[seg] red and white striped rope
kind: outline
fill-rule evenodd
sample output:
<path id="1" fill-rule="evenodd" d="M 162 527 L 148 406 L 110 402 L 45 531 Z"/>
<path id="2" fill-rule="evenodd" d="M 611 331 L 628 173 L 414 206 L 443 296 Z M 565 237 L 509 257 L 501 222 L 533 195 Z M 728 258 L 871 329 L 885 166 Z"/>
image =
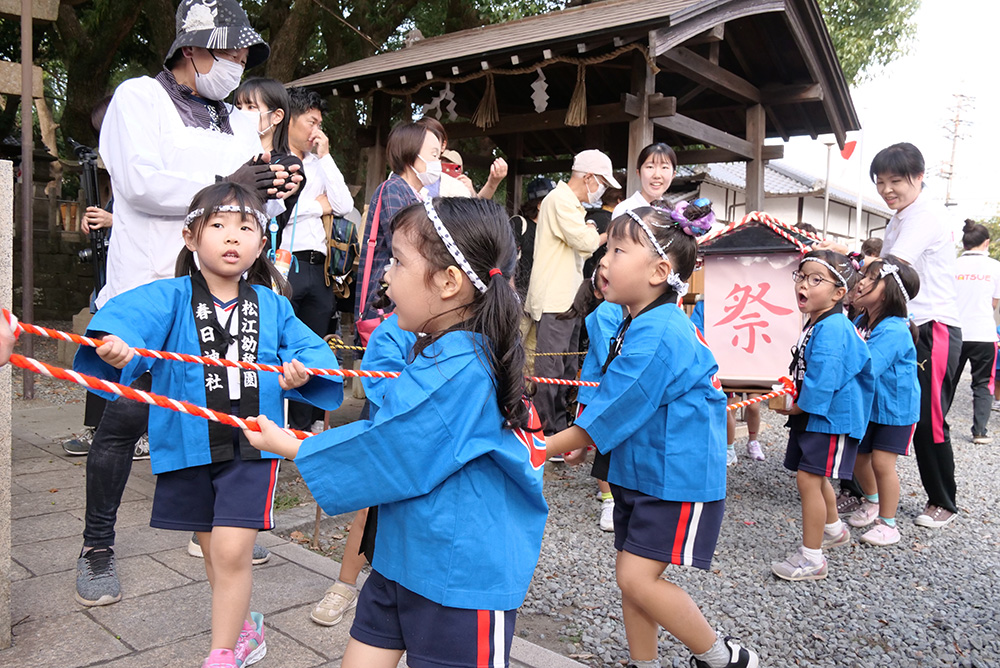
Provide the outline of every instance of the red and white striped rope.
<path id="1" fill-rule="evenodd" d="M 51 377 L 76 383 L 92 390 L 108 392 L 125 398 L 195 416 L 231 426 L 252 431 L 261 431 L 256 422 L 213 410 L 187 401 L 176 400 L 153 393 L 135 389 L 118 383 L 104 380 L 52 365 L 14 353 L 9 361 L 15 366 Z M 309 438 L 313 433 L 291 429 L 283 429 L 287 433 L 299 439 Z"/>
<path id="2" fill-rule="evenodd" d="M 795 393 L 795 389 L 794 384 L 790 378 L 783 376 L 780 380 L 783 386 L 782 388 L 759 396 L 735 403 L 729 404 L 726 411 L 732 411 L 757 403 L 764 402 L 776 397 L 790 394 L 794 397 Z"/>

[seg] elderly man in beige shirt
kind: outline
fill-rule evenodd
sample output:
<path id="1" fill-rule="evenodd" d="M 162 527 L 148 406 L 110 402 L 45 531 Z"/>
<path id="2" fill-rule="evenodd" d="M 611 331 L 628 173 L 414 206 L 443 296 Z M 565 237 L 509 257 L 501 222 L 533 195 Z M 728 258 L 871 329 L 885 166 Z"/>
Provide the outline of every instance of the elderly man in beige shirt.
<path id="1" fill-rule="evenodd" d="M 586 150 L 575 156 L 569 183 L 561 182 L 542 200 L 537 223 L 533 263 L 525 305 L 525 310 L 535 326 L 537 353 L 562 353 L 577 349 L 581 324 L 580 319 L 559 320 L 555 317 L 569 308 L 583 279 L 583 262 L 606 241 L 605 235 L 598 233 L 595 224 L 586 222 L 583 202 L 599 205 L 603 193 L 608 186 L 621 187 L 614 177 L 610 158 L 599 150 Z M 568 387 L 541 384 L 536 392 L 534 401 L 542 421 L 545 434 L 551 434 L 566 428 L 568 419 L 567 409 Z M 578 365 L 577 356 L 535 356 L 534 371 L 537 376 L 574 379 Z"/>

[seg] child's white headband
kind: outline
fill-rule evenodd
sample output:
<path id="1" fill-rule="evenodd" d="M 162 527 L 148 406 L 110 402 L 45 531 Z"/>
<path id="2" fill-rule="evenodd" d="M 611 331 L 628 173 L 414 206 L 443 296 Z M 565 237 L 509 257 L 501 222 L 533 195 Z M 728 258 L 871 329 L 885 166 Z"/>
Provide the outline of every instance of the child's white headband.
<path id="1" fill-rule="evenodd" d="M 669 261 L 666 251 L 673 242 L 673 238 L 668 242 L 666 246 L 661 246 L 655 237 L 652 231 L 643 219 L 632 210 L 627 210 L 627 214 L 641 227 L 649 239 L 657 253 L 664 261 Z M 671 269 L 668 275 L 667 280 L 668 285 L 677 292 L 679 297 L 683 297 L 688 291 L 688 283 L 684 282 L 676 272 Z M 662 225 L 657 227 L 668 227 Z"/>
<path id="2" fill-rule="evenodd" d="M 480 293 L 487 292 L 487 285 L 480 279 L 456 244 L 450 233 L 444 225 L 433 206 L 430 198 L 423 198 L 423 206 L 438 235 L 455 261 L 467 276 Z"/>
<path id="3" fill-rule="evenodd" d="M 223 204 L 212 209 L 212 213 L 228 212 L 243 213 L 249 213 L 253 215 L 259 224 L 262 230 L 266 228 L 268 220 L 264 213 L 255 209 L 234 204 Z M 193 221 L 205 213 L 205 208 L 198 208 L 188 213 L 183 222 L 185 227 L 189 227 Z"/>

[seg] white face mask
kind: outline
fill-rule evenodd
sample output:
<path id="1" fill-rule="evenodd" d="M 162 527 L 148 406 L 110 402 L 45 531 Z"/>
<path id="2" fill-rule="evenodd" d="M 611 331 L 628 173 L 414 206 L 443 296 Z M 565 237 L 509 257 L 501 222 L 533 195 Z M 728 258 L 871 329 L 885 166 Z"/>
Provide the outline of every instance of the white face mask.
<path id="1" fill-rule="evenodd" d="M 207 99 L 214 100 L 222 100 L 229 96 L 239 85 L 244 69 L 242 65 L 225 59 L 219 59 L 214 61 L 211 69 L 204 75 L 195 71 L 196 86 L 197 94 Z"/>
<path id="2" fill-rule="evenodd" d="M 424 186 L 429 186 L 440 180 L 442 171 L 441 162 L 440 160 L 429 161 L 418 155 L 425 163 L 425 172 L 419 172 L 414 168 L 417 177 Z"/>
<path id="3" fill-rule="evenodd" d="M 608 187 L 602 183 L 598 182 L 598 187 L 596 191 L 592 192 L 589 189 L 587 190 L 589 203 L 593 205 L 598 205 L 602 203 L 602 197 Z"/>

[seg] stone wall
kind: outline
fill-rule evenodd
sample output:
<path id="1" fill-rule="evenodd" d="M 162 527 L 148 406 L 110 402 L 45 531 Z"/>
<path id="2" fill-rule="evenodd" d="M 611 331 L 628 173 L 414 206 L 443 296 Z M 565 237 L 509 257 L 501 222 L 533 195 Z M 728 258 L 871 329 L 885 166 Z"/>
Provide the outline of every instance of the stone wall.
<path id="1" fill-rule="evenodd" d="M 82 309 L 88 306 L 93 286 L 93 263 L 80 263 L 77 254 L 80 250 L 90 247 L 90 242 L 79 232 L 50 231 L 35 229 L 34 237 L 34 319 L 39 321 L 48 320 L 69 320 Z M 22 301 L 22 263 L 21 242 L 19 237 L 13 251 L 13 278 L 15 313 L 19 315 Z"/>

